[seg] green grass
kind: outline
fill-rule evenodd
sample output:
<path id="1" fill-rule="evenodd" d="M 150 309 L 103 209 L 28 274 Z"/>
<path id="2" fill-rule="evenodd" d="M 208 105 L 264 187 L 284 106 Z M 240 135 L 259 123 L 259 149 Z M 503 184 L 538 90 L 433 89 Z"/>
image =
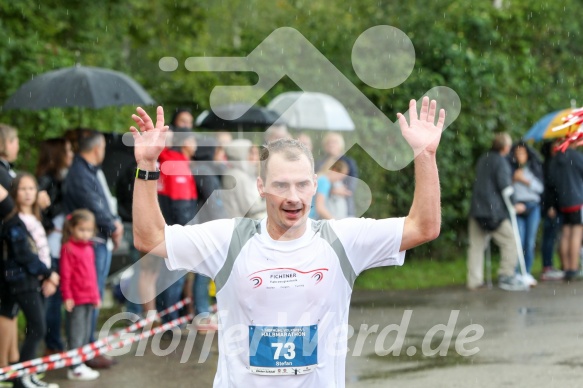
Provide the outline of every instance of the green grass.
<path id="1" fill-rule="evenodd" d="M 355 289 L 368 290 L 410 290 L 440 287 L 465 285 L 467 269 L 466 256 L 449 259 L 436 260 L 415 258 L 406 260 L 402 267 L 383 267 L 371 269 L 363 272 L 357 279 L 355 283 Z M 496 282 L 499 263 L 499 253 L 492 253 L 492 280 Z M 537 254 L 532 270 L 532 275 L 537 279 L 542 270 L 542 258 Z M 483 273 L 486 277 L 486 268 Z M 556 256 L 555 262 L 559 261 Z"/>
<path id="2" fill-rule="evenodd" d="M 378 290 L 388 289 L 395 290 L 405 290 L 430 288 L 465 284 L 466 274 L 466 262 L 465 258 L 457 258 L 452 260 L 421 260 L 423 259 L 406 260 L 404 265 L 400 267 L 383 267 L 371 269 L 364 272 L 357 278 L 355 285 L 355 289 Z"/>

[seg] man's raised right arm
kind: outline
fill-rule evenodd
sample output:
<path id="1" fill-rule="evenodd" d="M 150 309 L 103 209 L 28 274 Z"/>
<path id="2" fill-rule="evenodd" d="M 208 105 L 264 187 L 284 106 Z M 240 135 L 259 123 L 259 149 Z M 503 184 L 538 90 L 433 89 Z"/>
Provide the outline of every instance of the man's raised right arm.
<path id="1" fill-rule="evenodd" d="M 165 222 L 159 206 L 157 192 L 157 181 L 136 179 L 134 187 L 133 200 L 133 224 L 134 244 L 137 250 L 163 257 L 167 257 L 165 238 Z M 155 125 L 145 111 L 138 107 L 137 111 L 138 115 L 132 115 L 132 119 L 138 124 L 139 130 L 134 127 L 130 127 L 134 140 L 134 152 L 138 168 L 147 171 L 156 171 L 157 161 L 159 155 L 165 146 L 168 127 L 164 125 L 164 115 L 162 107 L 157 107 L 157 117 Z"/>

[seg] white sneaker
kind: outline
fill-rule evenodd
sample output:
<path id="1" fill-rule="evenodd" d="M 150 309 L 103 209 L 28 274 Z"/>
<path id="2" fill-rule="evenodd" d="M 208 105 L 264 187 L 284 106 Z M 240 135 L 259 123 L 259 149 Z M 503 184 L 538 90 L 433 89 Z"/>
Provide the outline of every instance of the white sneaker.
<path id="1" fill-rule="evenodd" d="M 524 283 L 528 284 L 531 287 L 535 287 L 538 283 L 534 277 L 529 273 L 525 274 L 522 279 Z"/>
<path id="2" fill-rule="evenodd" d="M 59 385 L 54 383 L 48 383 L 44 381 L 40 380 L 36 374 L 33 374 L 29 376 L 30 382 L 36 386 L 36 387 L 53 388 L 59 388 Z"/>
<path id="3" fill-rule="evenodd" d="M 90 368 L 84 364 L 80 364 L 80 365 L 73 369 L 68 369 L 67 376 L 69 380 L 88 381 L 97 379 L 100 375 L 100 373 Z"/>
<path id="4" fill-rule="evenodd" d="M 518 275 L 514 276 L 505 276 L 501 275 L 499 278 L 499 282 L 498 284 L 501 289 L 508 291 L 525 291 L 530 289 L 530 287 L 522 281 L 522 277 Z"/>

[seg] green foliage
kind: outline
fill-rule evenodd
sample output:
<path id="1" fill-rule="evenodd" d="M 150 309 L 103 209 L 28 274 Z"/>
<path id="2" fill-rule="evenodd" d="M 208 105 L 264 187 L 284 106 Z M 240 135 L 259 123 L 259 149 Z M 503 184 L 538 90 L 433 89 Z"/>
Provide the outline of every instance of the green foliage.
<path id="1" fill-rule="evenodd" d="M 245 56 L 276 28 L 286 26 L 296 28 L 393 120 L 398 111 L 405 111 L 409 98 L 417 98 L 434 86 L 446 85 L 458 93 L 462 102 L 462 112 L 454 124 L 444 132 L 438 158 L 442 188 L 443 226 L 441 237 L 435 242 L 418 249 L 414 254 L 439 260 L 464 253 L 466 223 L 476 158 L 488 148 L 494 131 L 507 131 L 517 139 L 539 118 L 550 111 L 568 107 L 572 98 L 582 102 L 578 89 L 581 79 L 578 62 L 583 52 L 578 14 L 579 2 L 570 0 L 560 2 L 506 1 L 504 9 L 495 9 L 490 2 L 469 2 L 461 0 L 414 0 L 399 2 L 386 0 L 340 3 L 330 0 L 277 0 L 272 2 L 235 0 L 227 2 L 204 0 L 194 3 L 179 1 L 104 0 L 99 2 L 14 0 L 0 3 L 0 102 L 4 102 L 22 83 L 46 71 L 76 64 L 105 67 L 125 72 L 141 83 L 157 102 L 165 106 L 168 118 L 175 107 L 187 105 L 198 112 L 208 107 L 211 88 L 219 84 L 251 84 L 257 81 L 253 73 L 192 73 L 183 68 L 184 61 L 190 56 Z M 407 81 L 392 90 L 377 90 L 363 84 L 353 71 L 350 56 L 353 44 L 361 32 L 380 23 L 399 27 L 411 38 L 416 50 L 415 69 Z M 34 112 L 26 111 L 0 112 L 0 122 L 8 122 L 19 128 L 23 150 L 17 167 L 31 170 L 35 162 L 35 148 L 39 140 L 60 134 L 67 128 L 81 125 L 94 127 L 104 131 L 125 131 L 132 123 L 129 118 L 133 107 L 98 110 L 54 109 Z M 355 146 L 348 153 L 358 161 L 362 179 L 370 186 L 374 198 L 365 216 L 381 217 L 406 215 L 411 203 L 414 183 L 412 166 L 398 172 L 388 172 L 379 167 L 361 147 Z M 298 88 L 286 77 L 261 100 L 266 103 L 279 93 Z M 179 66 L 175 72 L 162 72 L 158 65 L 159 59 L 166 56 L 178 58 Z M 377 132 L 372 129 L 368 138 L 359 139 L 364 142 L 374 141 Z M 358 198 L 361 207 L 369 206 Z"/>

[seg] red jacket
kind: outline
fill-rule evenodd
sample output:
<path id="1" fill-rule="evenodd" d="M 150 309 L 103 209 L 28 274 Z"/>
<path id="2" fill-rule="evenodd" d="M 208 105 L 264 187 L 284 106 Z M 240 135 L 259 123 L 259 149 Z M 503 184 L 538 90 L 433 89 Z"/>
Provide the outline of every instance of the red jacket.
<path id="1" fill-rule="evenodd" d="M 166 148 L 160 153 L 159 160 L 161 173 L 158 182 L 158 195 L 167 197 L 171 200 L 196 200 L 198 196 L 196 185 L 188 163 L 191 161 L 180 152 L 172 149 Z M 171 162 L 165 167 L 165 162 Z M 172 170 L 170 175 L 165 174 Z"/>
<path id="2" fill-rule="evenodd" d="M 75 305 L 92 304 L 97 304 L 100 300 L 95 263 L 95 257 L 93 243 L 89 241 L 85 242 L 79 241 L 75 241 L 71 239 L 61 247 L 60 270 L 60 283 L 63 300 L 73 299 Z"/>

